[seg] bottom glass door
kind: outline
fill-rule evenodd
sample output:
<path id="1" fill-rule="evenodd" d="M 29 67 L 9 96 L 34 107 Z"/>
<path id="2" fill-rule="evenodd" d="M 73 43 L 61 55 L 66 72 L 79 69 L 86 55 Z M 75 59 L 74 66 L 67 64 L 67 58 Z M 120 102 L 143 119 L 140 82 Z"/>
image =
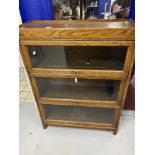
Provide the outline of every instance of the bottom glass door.
<path id="1" fill-rule="evenodd" d="M 92 123 L 96 123 L 107 124 L 112 125 L 114 118 L 115 109 L 113 108 L 107 108 L 87 107 L 83 107 L 77 106 L 79 107 L 74 106 L 70 106 L 54 105 L 44 105 L 44 109 L 46 120 L 51 121 L 49 120 L 60 121 L 66 121 L 75 122 Z"/>

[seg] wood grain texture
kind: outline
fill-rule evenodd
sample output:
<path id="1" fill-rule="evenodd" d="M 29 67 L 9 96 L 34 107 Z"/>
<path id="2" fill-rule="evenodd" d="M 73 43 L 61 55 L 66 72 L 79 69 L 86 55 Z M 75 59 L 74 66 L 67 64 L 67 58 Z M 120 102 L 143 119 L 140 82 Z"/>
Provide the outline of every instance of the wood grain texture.
<path id="1" fill-rule="evenodd" d="M 30 74 L 30 71 L 28 66 L 27 57 L 26 58 L 24 54 L 25 52 L 25 48 L 22 48 L 24 47 L 20 45 L 19 47 L 21 48 L 19 50 L 23 61 L 26 72 L 27 73 L 30 84 L 34 97 L 36 103 L 40 118 L 41 118 L 41 120 L 43 128 L 46 126 L 45 121 L 45 116 L 43 112 L 43 106 L 40 104 L 39 104 L 37 95 L 35 89 L 34 85 L 33 84 L 32 78 Z"/>
<path id="2" fill-rule="evenodd" d="M 30 39 L 41 40 L 41 37 L 43 40 L 56 39 L 65 39 L 72 40 L 70 39 L 85 40 L 83 39 L 88 40 L 105 40 L 103 39 L 107 40 L 109 39 L 116 40 L 123 40 L 125 39 L 130 40 L 134 40 L 133 33 L 134 35 L 134 31 L 130 29 L 118 29 L 117 31 L 114 29 L 104 29 L 106 30 L 101 29 L 93 30 L 94 29 L 88 30 L 79 29 L 77 30 L 50 30 L 52 31 L 39 29 L 34 29 L 33 31 L 31 30 L 23 30 L 25 31 L 20 30 L 20 35 L 21 39 Z"/>
<path id="3" fill-rule="evenodd" d="M 76 20 L 72 21 L 68 20 L 38 20 L 30 21 L 20 25 L 19 27 L 22 28 L 44 28 L 48 26 L 50 26 L 56 28 L 85 28 L 98 27 L 96 28 L 103 27 L 109 27 L 110 25 L 114 27 L 114 24 L 117 27 L 134 27 L 134 22 L 132 22 L 127 19 L 114 19 L 116 20 L 108 19 L 92 20 L 88 19 L 90 20 Z"/>
<path id="4" fill-rule="evenodd" d="M 127 19 L 123 19 L 120 18 L 116 19 L 102 19 L 98 20 L 97 18 L 97 20 L 93 19 L 94 20 L 89 19 L 87 20 L 83 20 L 82 22 L 88 22 L 88 21 L 91 22 L 126 22 L 130 21 Z M 28 27 L 32 27 L 33 26 L 34 28 L 34 22 L 37 26 L 39 23 L 39 26 L 41 21 L 42 23 L 42 20 L 36 20 L 32 21 L 29 21 L 18 26 L 21 28 Z M 43 23 L 44 21 L 44 27 L 46 23 L 47 24 L 52 23 L 48 20 L 44 20 Z M 52 20 L 52 22 L 60 22 L 60 20 Z M 82 20 L 74 20 L 74 22 L 78 23 Z M 67 20 L 66 20 L 65 22 L 71 22 Z M 131 24 L 134 25 L 134 23 Z"/>
<path id="5" fill-rule="evenodd" d="M 120 107 L 116 107 L 115 110 L 114 119 L 112 124 L 115 129 L 117 123 L 117 119 L 119 115 Z"/>
<path id="6" fill-rule="evenodd" d="M 35 100 L 37 104 L 37 109 L 38 107 L 39 113 L 42 121 L 43 129 L 45 125 L 46 127 L 45 122 L 45 116 L 43 108 L 44 107 L 40 104 L 39 103 L 38 101 L 40 97 L 39 98 L 39 93 L 38 88 L 36 84 L 35 78 L 33 76 L 32 77 L 30 72 L 32 67 L 31 64 L 30 57 L 28 53 L 28 48 L 27 50 L 26 46 L 21 45 L 20 48 L 20 52 L 23 57 L 24 63 L 25 61 L 24 66 L 28 69 L 26 69 L 29 79 L 33 94 L 34 94 Z"/>
<path id="7" fill-rule="evenodd" d="M 42 122 L 44 129 L 49 125 L 57 125 L 79 127 L 112 130 L 114 135 L 117 134 L 117 131 L 126 94 L 134 62 L 134 44 L 135 32 L 134 23 L 130 21 L 126 20 L 125 21 L 119 20 L 115 21 L 115 20 L 96 20 L 92 21 L 32 21 L 21 25 L 19 29 L 20 45 L 20 51 L 30 82 L 31 86 L 37 105 L 38 109 Z M 58 46 L 56 45 L 68 46 L 127 46 L 128 49 L 125 62 L 124 67 L 122 71 L 108 70 L 68 69 L 37 68 L 33 68 L 31 64 L 30 57 L 28 53 L 27 45 L 37 45 L 41 46 L 45 45 Z M 74 99 L 52 98 L 45 98 L 40 96 L 37 83 L 36 81 L 36 77 L 70 78 L 89 79 L 102 79 L 121 80 L 121 83 L 118 94 L 118 100 L 116 101 L 81 100 Z M 47 118 L 45 113 L 44 106 L 53 106 L 64 106 L 83 107 L 83 108 L 87 107 L 96 108 L 96 107 L 103 108 L 114 108 L 115 112 L 113 118 L 112 124 L 88 122 L 84 122 L 64 120 L 56 120 Z M 52 27 L 50 28 L 44 28 L 46 27 Z"/>
<path id="8" fill-rule="evenodd" d="M 64 46 L 130 46 L 134 44 L 134 41 L 128 41 L 124 40 L 120 41 L 115 41 L 111 40 L 107 41 L 99 41 L 101 40 L 95 41 L 90 41 L 92 40 L 86 41 L 84 40 L 80 41 L 76 40 L 77 41 L 73 40 L 68 40 L 70 41 L 66 40 L 42 40 L 44 41 L 38 40 L 22 40 L 20 41 L 21 45 L 38 45 L 42 46 L 47 45 L 52 45 L 57 46 L 55 45 Z"/>
<path id="9" fill-rule="evenodd" d="M 64 99 L 48 98 L 40 98 L 38 102 L 41 104 L 58 105 L 64 105 L 68 106 L 66 105 L 80 106 L 95 107 L 99 107 L 112 108 L 116 108 L 120 107 L 120 104 L 116 102 L 118 101 L 102 101 L 88 100 L 84 100 L 68 99 Z"/>
<path id="10" fill-rule="evenodd" d="M 126 82 L 126 78 L 124 79 L 122 79 L 121 82 L 118 94 L 118 101 L 121 105 L 122 103 L 122 97 L 124 93 L 124 90 Z"/>
<path id="11" fill-rule="evenodd" d="M 130 64 L 130 68 L 128 76 L 126 79 L 126 81 L 124 81 L 124 88 L 122 88 L 122 92 L 123 90 L 121 97 L 122 97 L 121 100 L 121 106 L 117 121 L 116 128 L 114 131 L 114 134 L 118 133 L 117 132 L 118 127 L 120 120 L 121 114 L 123 109 L 124 103 L 126 96 L 126 95 L 130 81 L 132 71 L 134 64 L 135 58 L 134 60 L 135 56 L 135 53 L 133 52 L 132 60 Z"/>
<path id="12" fill-rule="evenodd" d="M 132 58 L 134 51 L 134 44 L 133 44 L 129 46 L 128 47 L 128 48 L 125 62 L 123 71 L 125 72 L 123 73 L 127 73 L 128 75 L 128 73 L 130 70 L 130 69 Z"/>
<path id="13" fill-rule="evenodd" d="M 32 69 L 31 74 L 32 76 L 39 77 L 51 77 L 68 78 L 73 78 L 77 77 L 75 78 L 92 79 L 114 79 L 118 80 L 125 79 L 127 75 L 128 74 L 125 74 L 121 71 L 100 70 L 81 70 L 73 69 L 75 70 L 71 69 L 50 69 L 34 68 L 36 69 Z"/>
<path id="14" fill-rule="evenodd" d="M 87 122 L 83 123 L 84 122 L 78 122 L 64 121 L 52 120 L 46 119 L 46 124 L 50 125 L 59 126 L 64 126 L 77 127 L 86 128 L 101 129 L 112 130 L 116 129 L 111 126 L 113 125 L 100 124 L 102 123 L 98 124 L 100 123 L 91 123 Z"/>
<path id="15" fill-rule="evenodd" d="M 130 22 L 131 21 L 117 22 L 98 22 L 100 21 L 93 22 L 87 21 L 89 22 L 83 21 L 76 22 L 74 21 L 41 21 L 35 22 L 37 21 L 32 21 L 32 22 L 20 27 L 19 31 L 20 37 L 21 40 L 28 39 L 42 40 L 57 39 L 66 39 L 73 40 L 71 39 L 78 40 L 102 40 L 106 39 L 119 40 L 125 40 L 123 39 L 130 40 L 134 40 L 134 23 Z"/>
<path id="16" fill-rule="evenodd" d="M 77 125 L 78 124 L 85 125 L 97 125 L 103 127 L 107 127 L 112 126 L 113 118 L 115 111 L 116 110 L 112 108 L 106 109 L 108 108 L 100 108 L 94 107 L 96 108 L 86 107 L 82 107 L 64 106 L 53 106 L 45 105 L 44 107 L 48 123 L 49 122 L 58 122 Z"/>
<path id="17" fill-rule="evenodd" d="M 21 51 L 20 49 L 22 56 L 23 54 L 23 57 L 25 61 L 25 65 L 27 68 L 29 73 L 31 72 L 32 68 L 32 67 L 29 54 L 28 55 L 28 50 L 26 46 L 21 45 Z M 29 75 L 29 76 L 30 76 L 31 75 Z"/>

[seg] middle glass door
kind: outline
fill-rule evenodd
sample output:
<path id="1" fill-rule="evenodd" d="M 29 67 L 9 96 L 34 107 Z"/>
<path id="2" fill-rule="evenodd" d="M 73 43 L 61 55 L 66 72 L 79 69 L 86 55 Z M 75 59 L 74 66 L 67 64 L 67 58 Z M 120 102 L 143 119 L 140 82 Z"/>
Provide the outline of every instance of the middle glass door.
<path id="1" fill-rule="evenodd" d="M 36 77 L 36 81 L 38 86 L 39 94 L 41 98 L 46 98 L 65 99 L 85 100 L 107 101 L 117 101 L 120 84 L 120 80 L 110 80 L 86 79 L 66 78 L 56 78 L 40 77 Z"/>

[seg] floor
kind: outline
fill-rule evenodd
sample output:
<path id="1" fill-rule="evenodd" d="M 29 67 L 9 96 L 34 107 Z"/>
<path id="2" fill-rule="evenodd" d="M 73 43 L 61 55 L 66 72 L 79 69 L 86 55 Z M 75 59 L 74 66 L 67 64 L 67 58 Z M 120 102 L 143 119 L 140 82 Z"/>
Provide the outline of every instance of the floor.
<path id="1" fill-rule="evenodd" d="M 20 102 L 28 103 L 32 103 L 33 101 L 33 97 L 29 83 L 24 69 L 22 66 L 19 70 L 19 81 L 20 79 L 19 84 L 19 98 Z"/>
<path id="2" fill-rule="evenodd" d="M 48 126 L 47 129 L 43 129 L 40 120 L 32 95 L 30 87 L 27 78 L 23 69 L 20 69 L 20 90 L 19 94 L 20 98 L 20 117 L 19 121 L 20 121 L 19 127 L 20 141 L 20 155 L 88 155 L 134 155 L 135 146 L 134 139 L 135 118 L 134 111 L 123 111 L 117 135 L 113 135 L 111 131 L 107 131 L 91 129 L 74 128 L 68 127 L 64 127 Z"/>

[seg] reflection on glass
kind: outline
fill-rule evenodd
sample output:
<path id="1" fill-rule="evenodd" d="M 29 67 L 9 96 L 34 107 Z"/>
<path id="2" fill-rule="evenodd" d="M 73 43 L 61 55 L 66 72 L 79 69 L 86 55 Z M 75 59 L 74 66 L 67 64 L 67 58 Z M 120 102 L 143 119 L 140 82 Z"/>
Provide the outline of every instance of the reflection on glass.
<path id="1" fill-rule="evenodd" d="M 92 107 L 94 108 L 88 107 L 82 107 L 70 106 L 66 106 L 48 105 L 44 105 L 45 115 L 47 119 L 56 120 L 69 121 L 82 122 L 99 123 L 112 124 L 113 122 L 114 114 L 115 110 L 111 108 L 98 108 Z"/>
<path id="2" fill-rule="evenodd" d="M 40 77 L 36 78 L 36 79 L 39 90 L 40 96 L 46 98 L 52 98 L 67 99 L 86 100 L 113 101 L 117 101 L 118 91 L 119 91 L 120 81 L 116 80 L 111 80 L 83 79 L 77 79 L 77 82 L 75 79 L 63 78 L 44 78 Z"/>
<path id="3" fill-rule="evenodd" d="M 124 63 L 126 56 L 127 51 L 127 47 L 123 46 L 72 46 L 29 46 L 28 48 L 31 61 L 32 67 L 37 68 L 55 68 L 62 69 L 60 68 L 67 69 L 88 69 L 107 70 L 123 70 Z"/>

